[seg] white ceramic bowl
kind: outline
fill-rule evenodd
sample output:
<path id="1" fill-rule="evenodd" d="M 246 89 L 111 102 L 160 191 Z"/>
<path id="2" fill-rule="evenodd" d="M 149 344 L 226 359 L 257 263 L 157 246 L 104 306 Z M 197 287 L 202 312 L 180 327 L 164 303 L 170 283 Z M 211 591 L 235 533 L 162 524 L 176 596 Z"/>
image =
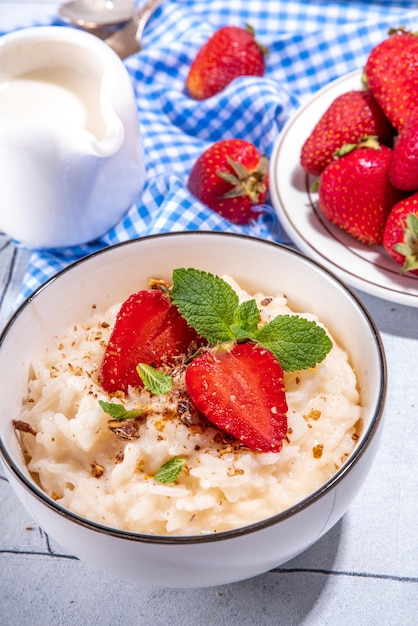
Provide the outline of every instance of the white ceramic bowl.
<path id="1" fill-rule="evenodd" d="M 81 260 L 62 272 L 37 291 L 14 315 L 0 338 L 0 449 L 7 476 L 20 501 L 41 527 L 68 551 L 94 566 L 120 577 L 125 577 L 147 584 L 168 587 L 202 587 L 228 583 L 255 576 L 281 564 L 301 553 L 326 533 L 343 515 L 365 480 L 376 453 L 381 427 L 386 388 L 386 368 L 383 348 L 377 329 L 361 302 L 336 276 L 299 253 L 276 244 L 242 236 L 228 234 L 187 232 L 147 237 L 112 247 Z M 90 522 L 64 509 L 42 492 L 28 473 L 12 425 L 12 418 L 18 418 L 27 384 L 29 361 L 44 351 L 52 336 L 89 317 L 94 302 L 100 312 L 141 288 L 148 288 L 148 278 L 157 276 L 170 280 L 172 270 L 177 267 L 195 267 L 214 273 L 228 273 L 249 291 L 284 292 L 292 309 L 313 311 L 328 327 L 334 336 L 348 351 L 359 380 L 364 408 L 364 428 L 355 450 L 347 461 L 323 487 L 295 506 L 278 515 L 244 528 L 212 535 L 185 537 L 155 537 L 119 531 Z"/>

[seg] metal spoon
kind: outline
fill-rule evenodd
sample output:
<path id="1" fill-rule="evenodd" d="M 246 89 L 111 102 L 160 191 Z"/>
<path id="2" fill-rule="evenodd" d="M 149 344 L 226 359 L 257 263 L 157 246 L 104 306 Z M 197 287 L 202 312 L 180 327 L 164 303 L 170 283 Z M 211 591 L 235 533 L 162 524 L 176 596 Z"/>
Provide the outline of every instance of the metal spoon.
<path id="1" fill-rule="evenodd" d="M 116 30 L 108 37 L 104 39 L 105 43 L 109 45 L 118 55 L 122 60 L 141 50 L 142 46 L 141 40 L 144 29 L 149 19 L 156 9 L 162 4 L 163 0 L 149 0 L 142 8 L 138 10 L 125 26 Z"/>
<path id="2" fill-rule="evenodd" d="M 68 23 L 87 29 L 94 29 L 122 24 L 132 18 L 135 8 L 133 0 L 71 0 L 59 6 L 58 13 L 61 19 Z"/>
<path id="3" fill-rule="evenodd" d="M 119 28 L 120 22 L 114 22 L 115 13 L 111 21 L 103 22 L 103 12 L 94 22 L 92 13 L 89 14 L 89 19 L 85 11 L 83 18 L 79 12 L 76 19 L 75 5 L 83 4 L 83 0 L 70 0 L 72 1 L 60 6 L 59 13 L 61 18 L 88 31 L 104 40 L 118 55 L 122 60 L 141 50 L 142 48 L 141 40 L 144 29 L 149 19 L 156 9 L 159 7 L 163 0 L 150 0 L 133 14 L 132 14 L 122 21 L 122 26 Z"/>

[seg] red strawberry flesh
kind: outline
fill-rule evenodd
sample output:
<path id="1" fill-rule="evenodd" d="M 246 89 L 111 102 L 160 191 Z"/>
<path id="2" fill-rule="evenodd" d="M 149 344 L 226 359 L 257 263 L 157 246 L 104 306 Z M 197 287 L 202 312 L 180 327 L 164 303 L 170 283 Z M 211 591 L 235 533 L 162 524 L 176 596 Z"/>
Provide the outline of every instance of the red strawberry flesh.
<path id="1" fill-rule="evenodd" d="M 229 351 L 221 351 L 215 354 L 208 351 L 195 358 L 186 371 L 186 387 L 196 408 L 207 417 L 209 421 L 236 438 L 251 449 L 264 452 L 280 452 L 287 430 L 287 406 L 284 387 L 283 371 L 279 363 L 269 351 L 254 344 L 237 344 Z"/>
<path id="2" fill-rule="evenodd" d="M 177 357 L 188 352 L 195 347 L 198 341 L 198 337 L 194 329 L 190 328 L 175 306 L 171 304 L 167 296 L 158 290 L 144 290 L 130 296 L 122 305 L 118 314 L 104 357 L 101 368 L 100 379 L 105 392 L 127 391 L 128 386 L 142 386 L 142 382 L 136 370 L 138 363 L 145 363 L 157 367 L 174 364 Z"/>

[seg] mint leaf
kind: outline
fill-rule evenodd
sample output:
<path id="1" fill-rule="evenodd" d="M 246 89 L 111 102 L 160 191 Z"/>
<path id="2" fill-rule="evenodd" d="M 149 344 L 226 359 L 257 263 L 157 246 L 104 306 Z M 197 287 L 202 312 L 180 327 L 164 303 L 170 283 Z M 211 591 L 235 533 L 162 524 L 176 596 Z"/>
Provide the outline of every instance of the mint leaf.
<path id="1" fill-rule="evenodd" d="M 212 343 L 230 341 L 234 339 L 234 334 L 231 329 L 234 319 L 235 312 L 239 305 L 239 299 L 233 288 L 221 278 L 203 271 L 191 268 L 186 269 L 182 268 L 173 270 L 173 286 L 171 295 L 172 301 L 189 324 L 201 335 Z"/>
<path id="2" fill-rule="evenodd" d="M 134 409 L 128 410 L 121 404 L 99 400 L 99 404 L 105 413 L 109 414 L 113 419 L 120 421 L 127 419 L 135 418 L 140 416 L 142 412 L 142 409 Z"/>
<path id="3" fill-rule="evenodd" d="M 172 388 L 172 380 L 170 375 L 144 363 L 139 363 L 136 368 L 138 373 L 144 384 L 145 388 L 155 395 L 158 395 L 168 393 Z"/>
<path id="4" fill-rule="evenodd" d="M 163 484 L 171 483 L 176 481 L 180 474 L 186 461 L 184 458 L 178 457 L 174 457 L 163 464 L 157 472 L 154 477 L 155 480 Z"/>
<path id="5" fill-rule="evenodd" d="M 254 334 L 254 339 L 271 352 L 279 361 L 283 369 L 288 372 L 310 368 L 321 362 L 332 348 L 332 343 L 324 329 L 314 322 L 295 315 L 279 315 L 266 325 L 258 329 Z"/>
<path id="6" fill-rule="evenodd" d="M 233 325 L 248 333 L 249 336 L 257 330 L 257 329 L 260 318 L 260 313 L 258 309 L 256 301 L 253 299 L 242 302 L 236 310 L 234 314 L 234 323 Z"/>

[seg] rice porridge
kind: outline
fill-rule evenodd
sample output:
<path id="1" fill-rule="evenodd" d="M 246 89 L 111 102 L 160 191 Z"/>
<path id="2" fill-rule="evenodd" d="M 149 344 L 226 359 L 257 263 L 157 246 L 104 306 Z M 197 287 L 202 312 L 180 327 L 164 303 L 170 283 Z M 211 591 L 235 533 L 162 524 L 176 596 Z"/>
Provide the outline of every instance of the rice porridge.
<path id="1" fill-rule="evenodd" d="M 184 384 L 184 365 L 174 369 L 172 391 L 164 395 L 153 395 L 145 389 L 137 387 L 111 398 L 103 390 L 98 380 L 101 362 L 120 304 L 116 304 L 103 314 L 92 313 L 90 323 L 75 326 L 55 342 L 41 360 L 32 363 L 27 397 L 19 419 L 25 427 L 19 434 L 29 471 L 47 494 L 78 515 L 104 525 L 124 530 L 153 535 L 195 535 L 225 531 L 244 526 L 279 513 L 311 494 L 336 472 L 355 447 L 361 423 L 361 407 L 356 378 L 345 351 L 333 341 L 333 347 L 324 360 L 314 368 L 284 374 L 288 412 L 288 432 L 281 451 L 264 453 L 251 451 L 213 425 L 193 409 Z M 266 323 L 277 315 L 292 314 L 283 296 L 268 297 L 264 294 L 248 295 L 231 278 L 223 277 L 233 286 L 241 301 L 254 298 L 260 311 L 262 323 Z M 128 409 L 143 408 L 142 418 L 114 424 L 99 404 L 100 400 L 121 403 Z M 178 479 L 169 484 L 161 484 L 153 478 L 163 464 L 174 457 L 184 458 L 184 467 Z M 297 312 L 301 316 L 322 324 L 309 313 Z"/>

